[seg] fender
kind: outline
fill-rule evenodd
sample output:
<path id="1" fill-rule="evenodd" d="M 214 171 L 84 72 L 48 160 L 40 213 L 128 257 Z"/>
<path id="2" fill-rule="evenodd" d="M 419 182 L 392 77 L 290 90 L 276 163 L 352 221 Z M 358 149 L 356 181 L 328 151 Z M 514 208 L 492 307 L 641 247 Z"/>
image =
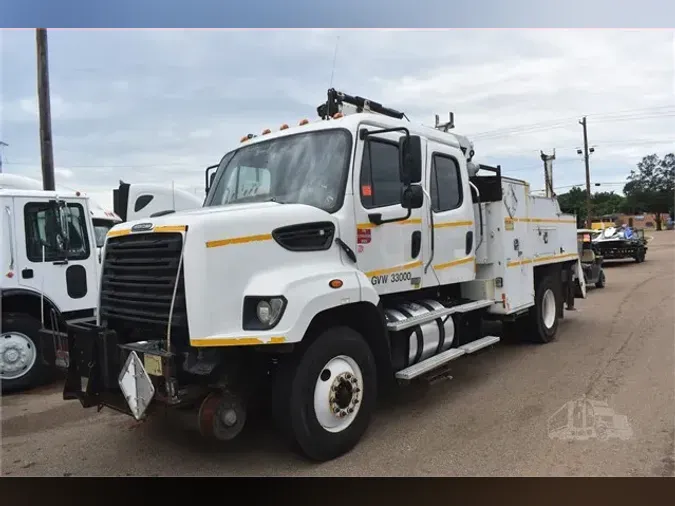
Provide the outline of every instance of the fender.
<path id="1" fill-rule="evenodd" d="M 46 310 L 54 309 L 59 323 L 64 323 L 68 320 L 76 318 L 80 318 L 93 317 L 95 313 L 93 309 L 89 310 L 82 310 L 62 312 L 57 304 L 47 296 L 44 296 L 44 306 Z M 39 291 L 28 288 L 11 288 L 0 290 L 0 299 L 15 297 L 19 296 L 23 297 L 26 296 L 38 304 L 37 316 L 39 320 L 39 307 L 41 296 Z M 48 312 L 45 313 L 45 323 L 49 323 L 48 316 Z M 21 312 L 20 309 L 15 312 Z"/>
<path id="2" fill-rule="evenodd" d="M 253 276 L 242 293 L 242 304 L 235 309 L 235 314 L 225 312 L 212 316 L 212 334 L 207 337 L 191 337 L 190 341 L 193 346 L 219 346 L 245 344 L 268 344 L 297 343 L 301 341 L 315 316 L 327 310 L 358 302 L 369 302 L 377 306 L 379 297 L 363 273 L 340 262 L 330 261 L 308 265 L 283 266 L 261 271 Z M 283 315 L 275 327 L 266 331 L 255 331 L 233 330 L 232 321 L 242 322 L 243 300 L 245 296 L 283 296 L 287 302 Z M 337 288 L 332 288 L 329 283 L 332 280 L 339 280 L 343 283 Z"/>

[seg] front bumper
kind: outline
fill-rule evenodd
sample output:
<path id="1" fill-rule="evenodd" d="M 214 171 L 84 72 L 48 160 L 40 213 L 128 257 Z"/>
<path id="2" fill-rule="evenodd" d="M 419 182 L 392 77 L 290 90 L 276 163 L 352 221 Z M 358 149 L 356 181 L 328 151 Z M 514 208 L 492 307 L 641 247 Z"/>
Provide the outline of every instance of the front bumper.
<path id="1" fill-rule="evenodd" d="M 134 343 L 120 344 L 116 332 L 88 321 L 68 324 L 67 335 L 67 374 L 63 394 L 64 400 L 79 400 L 83 407 L 108 407 L 140 420 L 159 407 L 173 407 L 188 404 L 204 395 L 201 388 L 180 388 L 177 379 L 177 362 L 175 354 L 165 349 L 163 341 L 146 341 Z"/>

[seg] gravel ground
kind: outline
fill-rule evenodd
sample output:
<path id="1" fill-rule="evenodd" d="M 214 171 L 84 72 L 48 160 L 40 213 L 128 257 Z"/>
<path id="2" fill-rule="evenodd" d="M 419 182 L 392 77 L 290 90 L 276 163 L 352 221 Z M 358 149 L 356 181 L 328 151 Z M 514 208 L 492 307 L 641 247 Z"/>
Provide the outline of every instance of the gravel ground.
<path id="1" fill-rule="evenodd" d="M 545 346 L 500 344 L 475 357 L 459 360 L 453 368 L 453 379 L 427 387 L 408 388 L 397 400 L 380 408 L 366 436 L 352 453 L 322 465 L 310 464 L 286 450 L 265 422 L 248 428 L 237 442 L 226 448 L 207 445 L 197 434 L 160 421 L 137 424 L 131 418 L 109 411 L 83 410 L 77 402 L 61 400 L 61 384 L 2 398 L 2 448 L 0 473 L 4 476 L 114 476 L 208 475 L 213 476 L 453 476 L 673 476 L 675 472 L 675 326 L 673 314 L 675 286 L 675 232 L 654 232 L 645 264 L 617 261 L 606 267 L 607 285 L 604 290 L 589 290 L 589 299 L 577 301 L 578 312 L 568 315 L 561 325 L 557 340 Z M 623 439 L 554 440 L 550 437 L 548 419 L 570 402 L 583 398 L 605 402 L 618 415 L 626 415 L 629 427 Z"/>

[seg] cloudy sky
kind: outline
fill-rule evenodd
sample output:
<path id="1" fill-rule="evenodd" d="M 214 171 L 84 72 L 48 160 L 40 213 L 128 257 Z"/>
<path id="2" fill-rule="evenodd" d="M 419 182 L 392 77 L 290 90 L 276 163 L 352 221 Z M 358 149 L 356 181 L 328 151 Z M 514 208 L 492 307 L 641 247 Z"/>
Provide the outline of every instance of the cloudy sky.
<path id="1" fill-rule="evenodd" d="M 584 182 L 583 160 L 575 152 L 583 144 L 579 118 L 588 115 L 589 144 L 596 147 L 591 159 L 592 182 L 620 182 L 645 154 L 675 151 L 675 32 L 654 30 L 445 30 L 421 31 L 347 30 L 287 31 L 167 30 L 50 30 L 49 47 L 56 182 L 87 191 L 104 205 L 111 205 L 111 190 L 119 181 L 172 183 L 198 192 L 203 184 L 203 167 L 218 162 L 224 153 L 237 146 L 242 135 L 306 118 L 317 119 L 315 110 L 330 84 L 340 90 L 370 98 L 406 112 L 413 122 L 431 124 L 435 114 L 455 113 L 457 132 L 473 137 L 479 160 L 489 164 L 501 164 L 506 174 L 530 180 L 534 189 L 544 188 L 539 150 L 556 150 L 554 185 L 563 187 Z M 4 172 L 40 177 L 34 30 L 0 32 L 1 85 L 0 139 L 10 145 L 3 152 Z M 621 190 L 617 184 L 605 188 Z"/>

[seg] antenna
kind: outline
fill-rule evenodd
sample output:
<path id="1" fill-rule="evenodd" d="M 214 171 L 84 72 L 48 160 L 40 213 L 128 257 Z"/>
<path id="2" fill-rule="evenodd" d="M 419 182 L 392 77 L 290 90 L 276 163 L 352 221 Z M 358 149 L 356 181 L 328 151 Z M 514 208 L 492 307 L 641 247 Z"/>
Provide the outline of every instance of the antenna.
<path id="1" fill-rule="evenodd" d="M 440 121 L 439 115 L 435 115 L 435 126 L 434 128 L 442 131 L 447 132 L 455 127 L 454 120 L 454 113 L 449 111 L 449 121 L 441 124 Z"/>
<path id="2" fill-rule="evenodd" d="M 330 83 L 329 88 L 333 88 L 333 81 L 336 63 L 336 61 L 340 36 L 338 35 L 336 39 L 336 43 L 335 45 L 333 61 L 332 65 Z"/>

